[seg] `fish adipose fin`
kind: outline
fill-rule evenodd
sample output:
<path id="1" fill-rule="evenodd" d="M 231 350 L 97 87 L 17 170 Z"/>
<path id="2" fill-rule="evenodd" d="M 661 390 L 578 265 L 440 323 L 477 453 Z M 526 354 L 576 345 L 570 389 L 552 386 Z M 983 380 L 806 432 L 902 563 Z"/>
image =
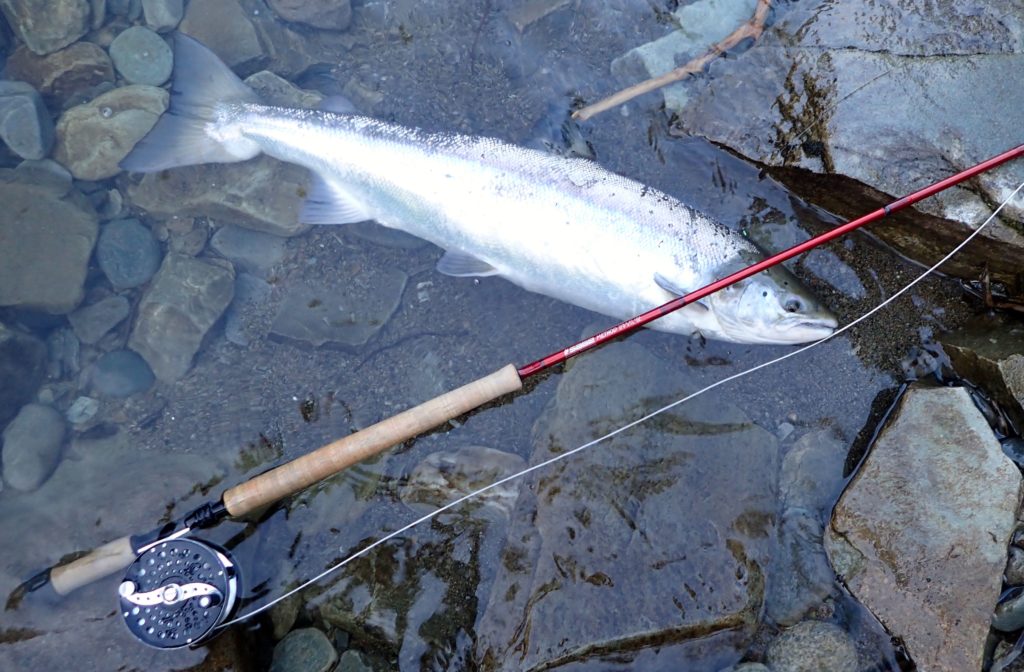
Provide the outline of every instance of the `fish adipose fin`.
<path id="1" fill-rule="evenodd" d="M 654 273 L 654 281 L 664 290 L 675 296 L 684 296 L 692 291 L 684 288 L 659 273 Z M 698 307 L 704 310 L 710 310 L 704 301 L 697 301 L 689 305 Z"/>
<path id="2" fill-rule="evenodd" d="M 447 251 L 439 261 L 436 269 L 443 274 L 455 277 L 484 277 L 497 275 L 498 271 L 489 264 L 470 255 L 461 252 Z"/>
<path id="3" fill-rule="evenodd" d="M 304 204 L 300 219 L 300 223 L 311 224 L 345 224 L 369 220 L 373 218 L 362 203 L 339 187 L 329 183 L 319 176 L 314 174 L 311 180 L 308 197 Z"/>
<path id="4" fill-rule="evenodd" d="M 226 103 L 258 103 L 257 95 L 239 79 L 215 54 L 193 38 L 178 32 L 174 39 L 174 60 L 173 81 L 169 108 L 153 128 L 120 163 L 122 169 L 134 172 L 154 172 L 174 167 L 207 163 L 235 162 L 251 158 L 260 153 L 260 147 L 254 142 L 241 137 L 221 142 L 208 132 L 207 127 L 216 120 L 218 112 Z"/>

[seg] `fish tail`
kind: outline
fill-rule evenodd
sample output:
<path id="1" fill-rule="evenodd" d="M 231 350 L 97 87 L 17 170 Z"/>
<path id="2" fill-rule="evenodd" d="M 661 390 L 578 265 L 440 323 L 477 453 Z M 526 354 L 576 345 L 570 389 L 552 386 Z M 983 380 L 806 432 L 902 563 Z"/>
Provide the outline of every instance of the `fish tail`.
<path id="1" fill-rule="evenodd" d="M 235 134 L 210 133 L 217 126 L 219 116 L 227 105 L 259 102 L 257 95 L 247 86 L 209 49 L 191 37 L 178 32 L 174 39 L 175 60 L 169 108 L 153 128 L 119 164 L 122 169 L 134 172 L 154 172 L 174 167 L 208 163 L 236 162 L 254 157 L 262 151 L 257 143 Z"/>

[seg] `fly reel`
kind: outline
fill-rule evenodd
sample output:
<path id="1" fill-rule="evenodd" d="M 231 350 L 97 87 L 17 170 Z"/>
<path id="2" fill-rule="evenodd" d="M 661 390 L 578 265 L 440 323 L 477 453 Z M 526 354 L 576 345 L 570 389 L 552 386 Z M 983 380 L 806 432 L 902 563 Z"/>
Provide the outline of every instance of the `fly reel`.
<path id="1" fill-rule="evenodd" d="M 236 605 L 238 586 L 238 575 L 234 565 L 225 552 L 205 542 L 185 537 L 158 541 L 143 550 L 129 567 L 119 588 L 121 614 L 129 630 L 144 643 L 160 649 L 173 649 L 196 645 L 211 634 L 214 629 L 228 618 Z"/>

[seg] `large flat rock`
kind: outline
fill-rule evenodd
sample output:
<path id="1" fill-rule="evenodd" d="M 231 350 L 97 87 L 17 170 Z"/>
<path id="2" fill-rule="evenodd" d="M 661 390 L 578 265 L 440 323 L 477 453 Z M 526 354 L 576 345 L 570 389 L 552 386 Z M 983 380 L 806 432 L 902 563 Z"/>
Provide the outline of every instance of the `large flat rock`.
<path id="1" fill-rule="evenodd" d="M 836 506 L 825 543 L 834 567 L 857 599 L 873 612 L 892 634 L 901 638 L 919 669 L 955 672 L 981 669 L 989 623 L 998 597 L 1020 496 L 1021 476 L 1016 466 L 1003 454 L 988 425 L 963 388 L 912 388 L 904 397 L 895 416 L 879 436 L 862 467 Z"/>
<path id="2" fill-rule="evenodd" d="M 775 539 L 777 440 L 723 399 L 709 396 L 694 400 L 577 455 L 525 477 L 489 603 L 478 625 L 478 660 L 486 670 L 547 669 L 575 663 L 596 664 L 609 655 L 643 669 L 663 650 L 676 660 L 685 658 L 696 667 L 714 669 L 716 660 L 724 666 L 723 651 L 746 648 L 762 609 L 766 576 Z M 617 344 L 575 362 L 559 384 L 556 396 L 534 427 L 532 465 L 569 450 L 681 395 L 683 376 L 636 344 Z"/>

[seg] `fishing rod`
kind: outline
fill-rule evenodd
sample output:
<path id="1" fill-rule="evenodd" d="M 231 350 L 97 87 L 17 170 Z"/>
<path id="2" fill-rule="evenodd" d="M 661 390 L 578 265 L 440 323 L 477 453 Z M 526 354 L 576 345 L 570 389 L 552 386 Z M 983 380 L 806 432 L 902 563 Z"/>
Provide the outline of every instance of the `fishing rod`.
<path id="1" fill-rule="evenodd" d="M 729 286 L 1024 154 L 1023 144 L 806 241 L 520 368 L 510 364 L 477 380 L 326 445 L 226 490 L 218 499 L 204 504 L 182 517 L 146 533 L 123 537 L 108 543 L 75 560 L 42 571 L 17 588 L 8 599 L 7 609 L 14 608 L 26 594 L 48 587 L 59 596 L 128 567 L 118 590 L 122 617 L 130 631 L 143 643 L 166 650 L 200 644 L 229 618 L 237 604 L 241 578 L 228 552 L 206 541 L 188 536 L 194 531 L 212 527 L 228 518 L 237 518 L 288 497 L 359 462 L 496 399 L 521 390 L 524 380 Z"/>

